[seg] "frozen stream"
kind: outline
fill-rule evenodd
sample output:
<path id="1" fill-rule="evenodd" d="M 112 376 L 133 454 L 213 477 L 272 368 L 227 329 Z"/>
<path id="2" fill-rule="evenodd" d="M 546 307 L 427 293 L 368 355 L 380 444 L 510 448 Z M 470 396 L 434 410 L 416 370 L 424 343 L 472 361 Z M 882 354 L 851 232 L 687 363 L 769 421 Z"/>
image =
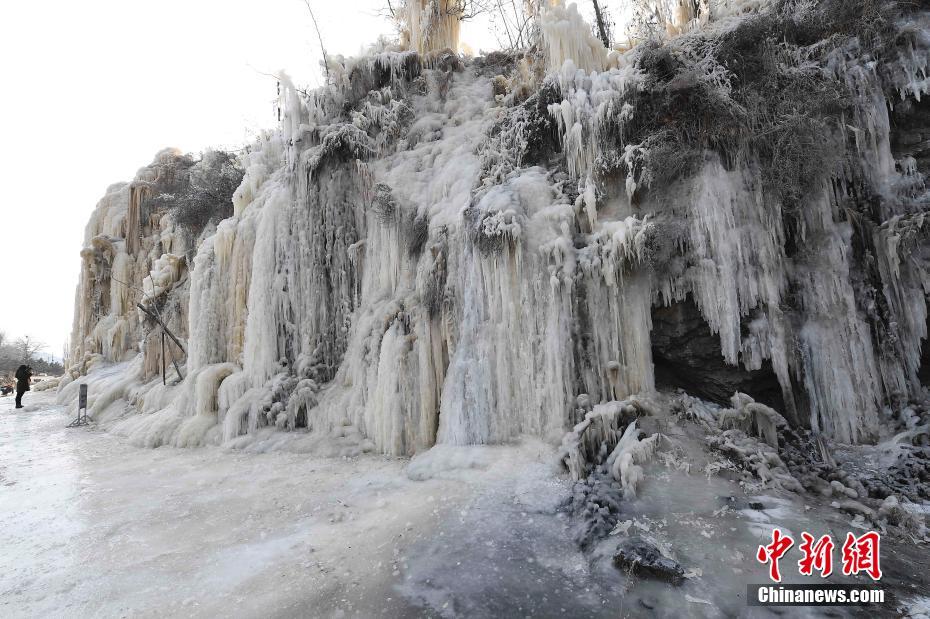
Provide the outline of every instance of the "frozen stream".
<path id="1" fill-rule="evenodd" d="M 572 539 L 571 524 L 558 507 L 569 491 L 566 479 L 552 473 L 553 449 L 531 439 L 509 447 L 440 447 L 413 461 L 377 456 L 326 458 L 282 452 L 262 454 L 211 447 L 142 449 L 128 445 L 123 438 L 91 428 L 65 429 L 69 419 L 48 394 L 27 394 L 27 408 L 14 412 L 12 397 L 0 398 L 0 617 L 92 617 L 487 616 L 657 617 L 775 616 L 765 609 L 747 609 L 743 599 L 746 582 L 762 582 L 763 567 L 752 562 L 751 551 L 772 522 L 789 527 L 845 527 L 845 523 L 820 520 L 825 515 L 777 497 L 754 497 L 766 505 L 766 511 L 721 509 L 720 498 L 734 492 L 734 483 L 652 466 L 641 499 L 623 508 L 635 531 L 649 529 L 692 574 L 681 588 L 626 577 L 608 562 L 582 554 Z M 884 567 L 899 600 L 921 599 L 927 557 L 922 549 L 900 547 L 889 550 Z"/>
<path id="2" fill-rule="evenodd" d="M 473 468 L 447 473 L 444 479 L 410 480 L 403 470 L 409 461 L 372 456 L 352 459 L 318 458 L 286 453 L 257 454 L 211 448 L 185 449 L 139 449 L 116 436 L 91 429 L 64 429 L 69 417 L 45 394 L 27 394 L 27 408 L 14 412 L 12 397 L 0 399 L 0 527 L 4 533 L 0 558 L 0 615 L 5 617 L 102 616 L 416 616 L 445 614 L 470 609 L 545 611 L 559 596 L 563 607 L 585 615 L 608 602 L 592 593 L 574 600 L 566 568 L 581 582 L 586 564 L 553 511 L 566 486 L 551 475 L 551 451 L 541 444 L 459 451 Z M 461 579 L 463 586 L 454 591 L 448 587 Z M 523 600 L 510 595 L 516 586 Z M 493 575 L 506 571 L 507 581 Z"/>
<path id="3" fill-rule="evenodd" d="M 290 454 L 257 455 L 213 450 L 135 449 L 116 437 L 86 429 L 64 429 L 67 418 L 55 407 L 38 403 L 48 398 L 31 395 L 27 409 L 13 413 L 9 397 L 2 400 L 0 467 L 3 497 L 0 508 L 5 550 L 0 556 L 0 614 L 7 616 L 216 616 L 234 611 L 239 617 L 314 612 L 333 614 L 338 608 L 365 613 L 371 603 L 400 612 L 407 607 L 398 597 L 390 601 L 394 553 L 431 524 L 452 501 L 435 500 L 435 510 L 423 509 L 437 485 L 403 482 L 401 461 L 379 460 L 366 461 L 314 460 Z"/>

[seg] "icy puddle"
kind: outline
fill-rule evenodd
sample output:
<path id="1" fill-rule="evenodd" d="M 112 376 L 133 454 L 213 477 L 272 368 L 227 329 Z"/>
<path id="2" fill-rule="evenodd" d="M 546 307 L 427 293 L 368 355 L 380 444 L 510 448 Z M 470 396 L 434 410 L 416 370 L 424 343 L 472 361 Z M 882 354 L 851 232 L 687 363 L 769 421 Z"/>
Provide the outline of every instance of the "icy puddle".
<path id="1" fill-rule="evenodd" d="M 310 458 L 293 454 L 248 454 L 217 449 L 141 449 L 129 446 L 122 439 L 90 429 L 64 429 L 68 419 L 45 395 L 29 395 L 30 407 L 13 412 L 11 398 L 0 399 L 0 525 L 5 535 L 0 559 L 0 616 L 247 616 L 330 615 L 411 614 L 417 612 L 394 591 L 399 552 L 432 530 L 445 507 L 455 502 L 456 484 L 438 481 L 412 482 L 404 476 L 405 461 L 374 458 L 348 460 Z"/>
<path id="2" fill-rule="evenodd" d="M 422 468 L 417 482 L 406 476 L 407 460 L 370 457 L 339 459 L 285 453 L 253 454 L 214 448 L 182 449 L 142 449 L 130 446 L 121 438 L 92 429 L 65 429 L 69 417 L 44 394 L 28 394 L 28 408 L 14 412 L 11 398 L 0 399 L 0 526 L 4 533 L 0 563 L 0 617 L 100 616 L 107 617 L 197 616 L 444 616 L 453 609 L 482 611 L 531 608 L 514 594 L 550 595 L 533 601 L 533 606 L 572 594 L 562 583 L 565 566 L 583 576 L 585 564 L 553 512 L 566 486 L 552 476 L 550 448 L 541 444 L 478 450 L 472 458 L 460 450 Z M 508 582 L 482 587 L 461 580 L 465 573 L 479 579 L 491 572 L 507 574 Z"/>
<path id="3" fill-rule="evenodd" d="M 0 617 L 208 617 L 373 616 L 692 617 L 775 616 L 771 611 L 745 607 L 745 582 L 764 582 L 764 570 L 751 556 L 774 522 L 786 528 L 848 529 L 840 519 L 828 523 L 820 507 L 809 509 L 773 494 L 739 495 L 737 483 L 651 464 L 639 499 L 623 506 L 620 529 L 655 539 L 690 572 L 681 588 L 631 577 L 611 566 L 608 541 L 589 555 L 581 552 L 572 537 L 576 525 L 561 506 L 571 490 L 567 478 L 553 474 L 554 449 L 535 440 L 508 447 L 440 447 L 411 461 L 378 457 L 322 458 L 282 452 L 259 454 L 213 448 L 135 448 L 119 437 L 92 429 L 64 429 L 69 417 L 44 394 L 28 394 L 28 408 L 14 412 L 11 398 L 0 399 L 0 527 L 4 533 L 0 561 Z M 882 555 L 902 597 L 926 594 L 925 578 L 913 573 L 922 557 L 901 547 Z"/>

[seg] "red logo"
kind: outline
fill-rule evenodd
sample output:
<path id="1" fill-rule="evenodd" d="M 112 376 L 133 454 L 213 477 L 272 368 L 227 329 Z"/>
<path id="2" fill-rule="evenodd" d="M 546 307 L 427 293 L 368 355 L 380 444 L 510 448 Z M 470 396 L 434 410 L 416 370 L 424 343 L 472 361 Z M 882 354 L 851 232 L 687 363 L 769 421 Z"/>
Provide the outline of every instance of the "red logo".
<path id="1" fill-rule="evenodd" d="M 820 576 L 825 578 L 831 574 L 833 570 L 832 552 L 834 547 L 834 543 L 829 535 L 825 535 L 820 538 L 814 544 L 814 537 L 806 532 L 802 533 L 803 542 L 799 547 L 803 554 L 803 558 L 798 562 L 800 575 L 812 575 L 814 568 L 820 572 Z"/>
<path id="2" fill-rule="evenodd" d="M 876 532 L 868 532 L 858 537 L 848 532 L 842 548 L 842 574 L 848 576 L 864 572 L 877 582 L 882 576 L 880 565 L 880 535 Z M 810 576 L 816 570 L 823 579 L 833 573 L 833 552 L 835 545 L 830 535 L 824 535 L 818 538 L 804 531 L 799 549 L 803 555 L 798 564 L 800 574 Z M 779 528 L 772 531 L 772 543 L 758 547 L 756 558 L 760 563 L 769 565 L 770 579 L 775 582 L 781 582 L 779 562 L 794 544 L 792 536 L 783 534 Z"/>
<path id="3" fill-rule="evenodd" d="M 794 542 L 790 536 L 784 536 L 779 529 L 774 529 L 772 543 L 766 546 L 759 546 L 757 553 L 757 560 L 763 564 L 770 563 L 770 578 L 776 582 L 781 582 L 781 577 L 778 562 L 781 557 L 793 546 Z"/>
<path id="4" fill-rule="evenodd" d="M 880 537 L 877 532 L 868 532 L 857 538 L 851 533 L 847 533 L 846 540 L 842 548 L 843 575 L 855 575 L 862 571 L 866 573 L 875 581 L 879 580 L 882 576 L 879 557 Z"/>

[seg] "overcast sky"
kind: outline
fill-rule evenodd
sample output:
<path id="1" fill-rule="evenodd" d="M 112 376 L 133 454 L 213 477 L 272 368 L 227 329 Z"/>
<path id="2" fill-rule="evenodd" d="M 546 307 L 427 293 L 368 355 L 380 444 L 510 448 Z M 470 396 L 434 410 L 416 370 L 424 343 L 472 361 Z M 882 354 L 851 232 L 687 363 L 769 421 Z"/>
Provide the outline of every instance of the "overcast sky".
<path id="1" fill-rule="evenodd" d="M 10 338 L 31 334 L 48 343 L 48 352 L 59 355 L 70 331 L 85 223 L 108 185 L 130 179 L 166 145 L 197 153 L 210 146 L 239 147 L 260 128 L 273 126 L 274 80 L 259 73 L 286 70 L 303 85 L 319 85 L 319 45 L 303 0 L 230 1 L 226 0 L 60 0 L 0 3 L 0 61 L 4 85 L 0 103 L 0 174 L 4 187 L 0 208 L 0 325 Z M 329 52 L 353 55 L 382 34 L 392 34 L 393 25 L 376 13 L 382 0 L 312 0 Z M 462 38 L 476 49 L 491 45 L 486 25 L 467 27 Z"/>

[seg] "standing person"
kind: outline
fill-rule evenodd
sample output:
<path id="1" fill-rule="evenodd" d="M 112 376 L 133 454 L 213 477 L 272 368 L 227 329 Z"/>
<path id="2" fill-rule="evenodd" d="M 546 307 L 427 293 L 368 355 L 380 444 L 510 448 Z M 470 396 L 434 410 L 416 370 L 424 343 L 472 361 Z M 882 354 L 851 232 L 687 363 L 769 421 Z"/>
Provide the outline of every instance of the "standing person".
<path id="1" fill-rule="evenodd" d="M 21 401 L 22 397 L 25 392 L 30 390 L 30 382 L 33 372 L 31 367 L 26 365 L 20 365 L 15 374 L 15 377 L 17 381 L 16 392 L 15 409 L 23 408 Z"/>

